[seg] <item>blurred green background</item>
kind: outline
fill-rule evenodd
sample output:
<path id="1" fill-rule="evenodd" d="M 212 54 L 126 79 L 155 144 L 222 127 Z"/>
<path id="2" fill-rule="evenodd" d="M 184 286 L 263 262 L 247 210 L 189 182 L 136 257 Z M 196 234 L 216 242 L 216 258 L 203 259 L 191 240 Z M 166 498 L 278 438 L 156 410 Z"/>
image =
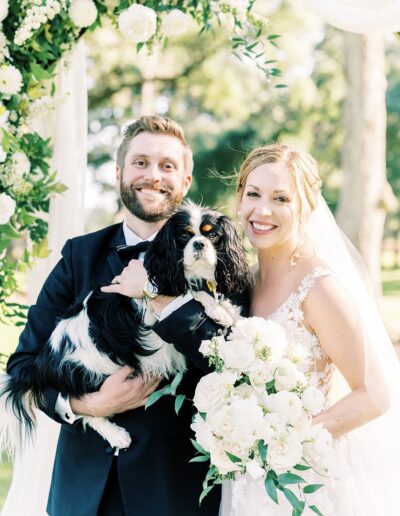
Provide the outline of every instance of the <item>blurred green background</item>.
<path id="1" fill-rule="evenodd" d="M 274 89 L 250 61 L 241 61 L 232 55 L 227 37 L 221 28 L 213 35 L 205 35 L 200 39 L 191 34 L 172 42 L 168 47 L 159 49 L 150 57 L 144 53 L 137 54 L 132 45 L 113 29 L 105 26 L 86 36 L 88 78 L 89 82 L 89 163 L 86 181 L 86 231 L 92 231 L 120 219 L 120 205 L 114 190 L 114 151 L 118 143 L 122 126 L 145 112 L 164 114 L 176 119 L 184 128 L 195 155 L 194 183 L 189 196 L 196 200 L 233 214 L 233 193 L 229 185 L 213 177 L 210 171 L 215 170 L 231 175 L 238 167 L 246 151 L 256 144 L 280 140 L 312 153 L 319 162 L 324 182 L 324 195 L 335 212 L 343 179 L 342 162 L 345 128 L 343 120 L 347 86 L 344 69 L 345 47 L 341 31 L 323 24 L 319 18 L 303 10 L 294 2 L 276 0 L 263 3 L 263 15 L 268 18 L 275 33 L 280 34 L 278 48 L 269 50 L 271 60 L 275 60 L 282 71 L 281 81 L 288 86 L 284 89 Z M 395 345 L 400 341 L 400 214 L 398 202 L 392 202 L 387 215 L 384 231 L 381 254 L 383 296 L 381 300 L 382 313 Z M 385 50 L 387 85 L 386 102 L 387 115 L 386 152 L 387 179 L 394 199 L 400 195 L 400 71 L 398 58 L 400 43 L 396 36 L 388 34 L 385 41 Z M 9 326 L 0 328 L 1 353 L 10 353 L 15 347 L 20 329 Z M 10 480 L 11 468 L 7 463 L 0 467 L 0 509 L 3 504 Z M 26 288 L 25 279 L 21 276 L 19 293 L 16 299 L 23 302 Z"/>

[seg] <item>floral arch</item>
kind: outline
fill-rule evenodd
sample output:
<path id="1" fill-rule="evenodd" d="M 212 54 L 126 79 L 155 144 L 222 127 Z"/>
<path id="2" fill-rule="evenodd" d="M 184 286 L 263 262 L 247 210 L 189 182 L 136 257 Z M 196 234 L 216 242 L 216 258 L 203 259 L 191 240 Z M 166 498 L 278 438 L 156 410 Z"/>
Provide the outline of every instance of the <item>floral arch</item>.
<path id="1" fill-rule="evenodd" d="M 46 257 L 49 253 L 47 240 L 50 199 L 56 194 L 63 193 L 66 188 L 57 178 L 57 172 L 51 167 L 52 139 L 43 137 L 34 127 L 37 116 L 56 107 L 56 87 L 57 63 L 72 50 L 85 32 L 100 26 L 104 17 L 108 17 L 116 27 L 140 49 L 145 46 L 150 53 L 155 44 L 166 44 L 196 24 L 200 33 L 213 30 L 219 23 L 228 26 L 231 34 L 232 50 L 237 55 L 253 59 L 256 65 L 269 77 L 280 74 L 271 62 L 264 60 L 265 43 L 275 44 L 276 34 L 267 35 L 264 21 L 253 9 L 254 0 L 163 0 L 122 1 L 104 0 L 24 0 L 18 1 L 0 0 L 0 321 L 25 315 L 22 306 L 7 301 L 17 288 L 17 272 L 31 267 L 36 258 Z M 24 253 L 18 261 L 11 257 L 10 247 L 17 238 L 24 241 Z"/>

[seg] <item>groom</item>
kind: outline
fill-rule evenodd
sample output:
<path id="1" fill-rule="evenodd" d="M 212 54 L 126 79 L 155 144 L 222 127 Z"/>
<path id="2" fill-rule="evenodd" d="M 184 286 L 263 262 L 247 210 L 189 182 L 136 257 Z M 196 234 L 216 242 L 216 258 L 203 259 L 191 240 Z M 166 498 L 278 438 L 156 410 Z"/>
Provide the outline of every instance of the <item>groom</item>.
<path id="1" fill-rule="evenodd" d="M 216 489 L 208 495 L 200 508 L 198 502 L 207 468 L 203 463 L 188 464 L 195 452 L 190 442 L 192 409 L 185 403 L 178 417 L 174 411 L 174 398 L 166 396 L 145 412 L 144 403 L 160 382 L 156 378 L 146 384 L 142 378 L 130 379 L 130 368 L 124 367 L 106 380 L 99 391 L 78 399 L 65 400 L 51 386 L 43 392 L 47 405 L 46 414 L 62 424 L 56 455 L 47 510 L 50 516 L 217 516 L 219 506 L 219 493 Z M 94 286 L 109 284 L 125 268 L 116 249 L 123 244 L 134 245 L 153 238 L 173 209 L 179 206 L 191 185 L 193 164 L 191 151 L 178 124 L 167 118 L 147 116 L 128 126 L 117 154 L 117 180 L 125 214 L 124 222 L 81 237 L 68 240 L 62 251 L 62 257 L 46 281 L 35 305 L 30 307 L 27 325 L 22 334 L 16 351 L 9 359 L 7 373 L 17 376 L 30 366 L 41 348 L 45 345 L 56 325 L 57 320 L 71 305 L 82 301 Z M 114 419 L 117 424 L 127 429 L 133 439 L 130 448 L 117 454 L 91 427 L 83 430 L 80 420 L 82 414 L 101 416 L 115 415 Z M 174 309 L 188 317 L 194 328 L 202 328 L 202 336 L 206 339 L 209 324 L 197 302 L 177 299 L 170 304 L 168 298 L 161 306 L 168 305 L 154 330 L 174 341 Z M 191 398 L 197 383 L 204 372 L 204 362 L 199 357 L 197 342 L 186 342 L 178 349 L 187 355 L 188 370 L 181 385 L 181 391 Z M 143 267 L 138 267 L 138 274 L 143 274 Z M 147 278 L 143 275 L 143 287 Z M 210 333 L 216 329 L 210 325 Z"/>

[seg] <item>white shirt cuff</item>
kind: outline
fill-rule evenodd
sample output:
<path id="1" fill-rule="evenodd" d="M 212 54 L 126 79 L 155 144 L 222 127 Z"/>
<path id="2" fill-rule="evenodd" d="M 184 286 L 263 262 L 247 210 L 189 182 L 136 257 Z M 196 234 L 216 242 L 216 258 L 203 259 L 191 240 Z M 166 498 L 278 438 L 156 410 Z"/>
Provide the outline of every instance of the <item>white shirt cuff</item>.
<path id="1" fill-rule="evenodd" d="M 160 321 L 166 318 L 167 317 L 176 310 L 185 304 L 189 301 L 193 299 L 193 298 L 190 292 L 186 294 L 178 297 L 173 301 L 166 306 L 162 311 L 159 318 Z"/>
<path id="2" fill-rule="evenodd" d="M 70 406 L 69 397 L 65 398 L 60 393 L 57 398 L 55 408 L 55 410 L 64 422 L 71 424 L 83 417 L 78 415 L 74 414 Z"/>

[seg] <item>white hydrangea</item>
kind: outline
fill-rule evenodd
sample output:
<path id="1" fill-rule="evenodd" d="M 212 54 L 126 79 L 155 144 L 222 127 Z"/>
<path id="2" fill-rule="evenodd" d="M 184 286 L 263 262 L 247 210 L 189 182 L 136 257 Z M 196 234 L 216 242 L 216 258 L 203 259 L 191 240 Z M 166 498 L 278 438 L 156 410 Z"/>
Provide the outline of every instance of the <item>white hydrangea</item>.
<path id="1" fill-rule="evenodd" d="M 15 212 L 16 204 L 15 200 L 6 193 L 2 193 L 0 196 L 0 225 L 7 224 L 14 213 Z"/>
<path id="2" fill-rule="evenodd" d="M 0 67 L 0 93 L 7 95 L 13 95 L 19 92 L 22 86 L 23 82 L 22 74 L 17 68 L 12 65 L 4 65 Z"/>
<path id="3" fill-rule="evenodd" d="M 30 6 L 26 13 L 25 17 L 15 34 L 14 39 L 15 44 L 22 46 L 27 40 L 31 38 L 38 29 L 49 20 L 52 20 L 61 10 L 61 5 L 59 0 L 47 0 L 43 6 L 41 2 Z"/>
<path id="4" fill-rule="evenodd" d="M 9 3 L 8 5 L 8 0 L 0 0 L 0 22 L 1 22 L 7 17 L 8 13 Z"/>
<path id="5" fill-rule="evenodd" d="M 138 43 L 147 41 L 155 34 L 157 27 L 157 16 L 154 10 L 146 6 L 138 4 L 133 4 L 127 9 L 121 12 L 118 18 L 118 23 L 119 29 L 123 35 L 134 42 Z"/>
<path id="6" fill-rule="evenodd" d="M 163 18 L 161 26 L 162 33 L 167 37 L 178 36 L 184 34 L 189 29 L 191 22 L 191 17 L 187 14 L 178 9 L 173 9 Z"/>
<path id="7" fill-rule="evenodd" d="M 69 10 L 69 15 L 71 19 L 76 26 L 80 28 L 84 28 L 88 27 L 93 24 L 96 20 L 98 14 L 96 6 L 93 0 L 72 0 Z"/>

